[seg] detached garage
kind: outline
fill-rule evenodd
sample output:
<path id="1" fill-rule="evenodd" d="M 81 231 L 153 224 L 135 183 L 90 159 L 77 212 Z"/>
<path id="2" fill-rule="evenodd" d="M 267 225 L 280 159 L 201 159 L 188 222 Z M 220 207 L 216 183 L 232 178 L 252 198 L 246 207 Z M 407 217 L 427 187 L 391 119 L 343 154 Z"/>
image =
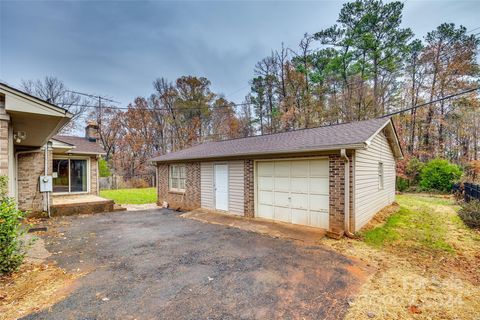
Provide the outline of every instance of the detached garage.
<path id="1" fill-rule="evenodd" d="M 266 135 L 204 143 L 190 148 L 160 156 L 151 160 L 157 165 L 159 205 L 166 201 L 173 209 L 189 210 L 204 208 L 252 218 L 266 219 L 316 227 L 325 229 L 333 236 L 339 236 L 346 232 L 356 232 L 369 221 L 375 213 L 395 200 L 395 160 L 403 157 L 392 121 L 385 118 Z"/>

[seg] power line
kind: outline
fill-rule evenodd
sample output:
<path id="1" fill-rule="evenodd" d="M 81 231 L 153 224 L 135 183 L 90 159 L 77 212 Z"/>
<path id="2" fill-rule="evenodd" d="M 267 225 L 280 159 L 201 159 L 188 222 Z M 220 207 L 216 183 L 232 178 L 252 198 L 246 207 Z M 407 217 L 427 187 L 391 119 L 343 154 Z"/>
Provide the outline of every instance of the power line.
<path id="1" fill-rule="evenodd" d="M 185 107 L 163 108 L 147 108 L 125 107 L 102 106 L 100 106 L 100 107 L 96 105 L 82 104 L 70 104 L 70 106 L 82 107 L 91 108 L 110 109 L 113 110 L 128 110 L 132 109 L 136 110 L 155 111 L 169 111 L 173 109 L 174 110 L 202 110 L 205 108 L 201 107 Z M 214 109 L 219 108 L 229 108 L 241 106 L 252 105 L 249 103 L 239 103 L 241 104 L 221 105 L 216 105 L 208 106 Z"/>
<path id="2" fill-rule="evenodd" d="M 473 92 L 480 89 L 480 86 L 473 88 L 456 93 L 440 98 L 424 103 L 417 105 L 404 109 L 387 114 L 380 117 L 381 118 L 388 117 L 408 111 L 422 107 L 431 104 L 445 100 L 450 99 L 454 97 Z"/>
<path id="3" fill-rule="evenodd" d="M 68 92 L 85 96 L 92 98 L 98 99 L 100 100 L 104 100 L 109 102 L 118 103 L 122 103 L 108 98 L 102 97 L 104 96 L 90 94 L 79 92 L 78 91 L 66 90 L 66 92 Z"/>

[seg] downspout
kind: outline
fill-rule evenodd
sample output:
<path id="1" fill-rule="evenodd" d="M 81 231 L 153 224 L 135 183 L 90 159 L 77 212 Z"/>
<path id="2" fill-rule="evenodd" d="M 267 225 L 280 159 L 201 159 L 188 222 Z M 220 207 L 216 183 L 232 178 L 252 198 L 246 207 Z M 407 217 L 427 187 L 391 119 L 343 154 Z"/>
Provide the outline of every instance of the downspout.
<path id="1" fill-rule="evenodd" d="M 346 149 L 341 149 L 341 157 L 345 160 L 344 177 L 344 197 L 345 195 L 344 204 L 344 232 L 346 236 L 350 238 L 355 238 L 354 234 L 350 232 L 350 162 L 348 157 L 346 153 Z"/>
<path id="2" fill-rule="evenodd" d="M 44 176 L 48 176 L 48 154 L 50 141 L 48 141 L 45 146 L 44 155 L 45 162 L 44 165 L 45 165 L 44 170 Z M 48 212 L 48 217 L 51 218 L 50 203 L 50 192 L 46 192 L 46 208 L 43 209 Z"/>

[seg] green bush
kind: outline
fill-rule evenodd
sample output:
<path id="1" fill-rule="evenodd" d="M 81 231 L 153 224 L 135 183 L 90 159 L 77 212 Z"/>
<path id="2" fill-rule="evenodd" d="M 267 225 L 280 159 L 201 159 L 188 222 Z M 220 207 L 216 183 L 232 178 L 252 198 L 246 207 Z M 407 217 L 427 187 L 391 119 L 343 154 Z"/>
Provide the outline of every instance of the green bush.
<path id="1" fill-rule="evenodd" d="M 414 157 L 410 159 L 406 165 L 405 172 L 406 174 L 411 180 L 414 185 L 418 184 L 420 178 L 420 174 L 425 165 L 425 164 L 418 159 Z"/>
<path id="2" fill-rule="evenodd" d="M 458 166 L 449 162 L 448 160 L 440 159 L 434 159 L 425 164 L 420 174 L 420 180 L 419 184 L 422 191 L 433 191 L 448 192 L 452 190 L 453 184 L 459 180 L 462 174 L 462 169 Z"/>
<path id="3" fill-rule="evenodd" d="M 25 215 L 26 214 L 17 209 L 14 199 L 6 196 L 6 177 L 0 177 L 0 248 L 0 274 L 6 274 L 16 270 L 22 264 L 25 253 L 25 244 L 19 239 L 24 232 L 21 222 Z"/>
<path id="4" fill-rule="evenodd" d="M 101 158 L 98 162 L 99 172 L 100 177 L 109 177 L 111 174 L 110 169 L 108 163 L 105 159 Z"/>
<path id="5" fill-rule="evenodd" d="M 401 177 L 396 176 L 396 189 L 401 192 L 402 192 L 406 191 L 409 187 L 409 180 Z"/>
<path id="6" fill-rule="evenodd" d="M 466 225 L 472 228 L 480 228 L 480 201 L 478 200 L 472 200 L 468 202 L 465 202 L 462 206 L 461 210 L 459 211 L 459 215 Z"/>

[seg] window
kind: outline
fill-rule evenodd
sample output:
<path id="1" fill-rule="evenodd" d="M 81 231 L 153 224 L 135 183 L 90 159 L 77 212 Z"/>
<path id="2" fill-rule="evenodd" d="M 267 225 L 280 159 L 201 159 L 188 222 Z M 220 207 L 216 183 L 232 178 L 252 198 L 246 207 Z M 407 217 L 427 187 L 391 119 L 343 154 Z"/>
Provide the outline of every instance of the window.
<path id="1" fill-rule="evenodd" d="M 88 174 L 87 159 L 53 159 L 53 192 L 60 193 L 88 192 Z"/>
<path id="2" fill-rule="evenodd" d="M 175 191 L 184 192 L 185 190 L 186 172 L 186 168 L 184 164 L 172 164 L 174 165 L 170 165 L 169 184 L 169 188 L 171 191 Z"/>
<path id="3" fill-rule="evenodd" d="M 384 175 L 383 164 L 384 163 L 380 162 L 378 164 L 378 176 L 379 186 L 379 190 L 383 190 L 384 188 Z"/>

